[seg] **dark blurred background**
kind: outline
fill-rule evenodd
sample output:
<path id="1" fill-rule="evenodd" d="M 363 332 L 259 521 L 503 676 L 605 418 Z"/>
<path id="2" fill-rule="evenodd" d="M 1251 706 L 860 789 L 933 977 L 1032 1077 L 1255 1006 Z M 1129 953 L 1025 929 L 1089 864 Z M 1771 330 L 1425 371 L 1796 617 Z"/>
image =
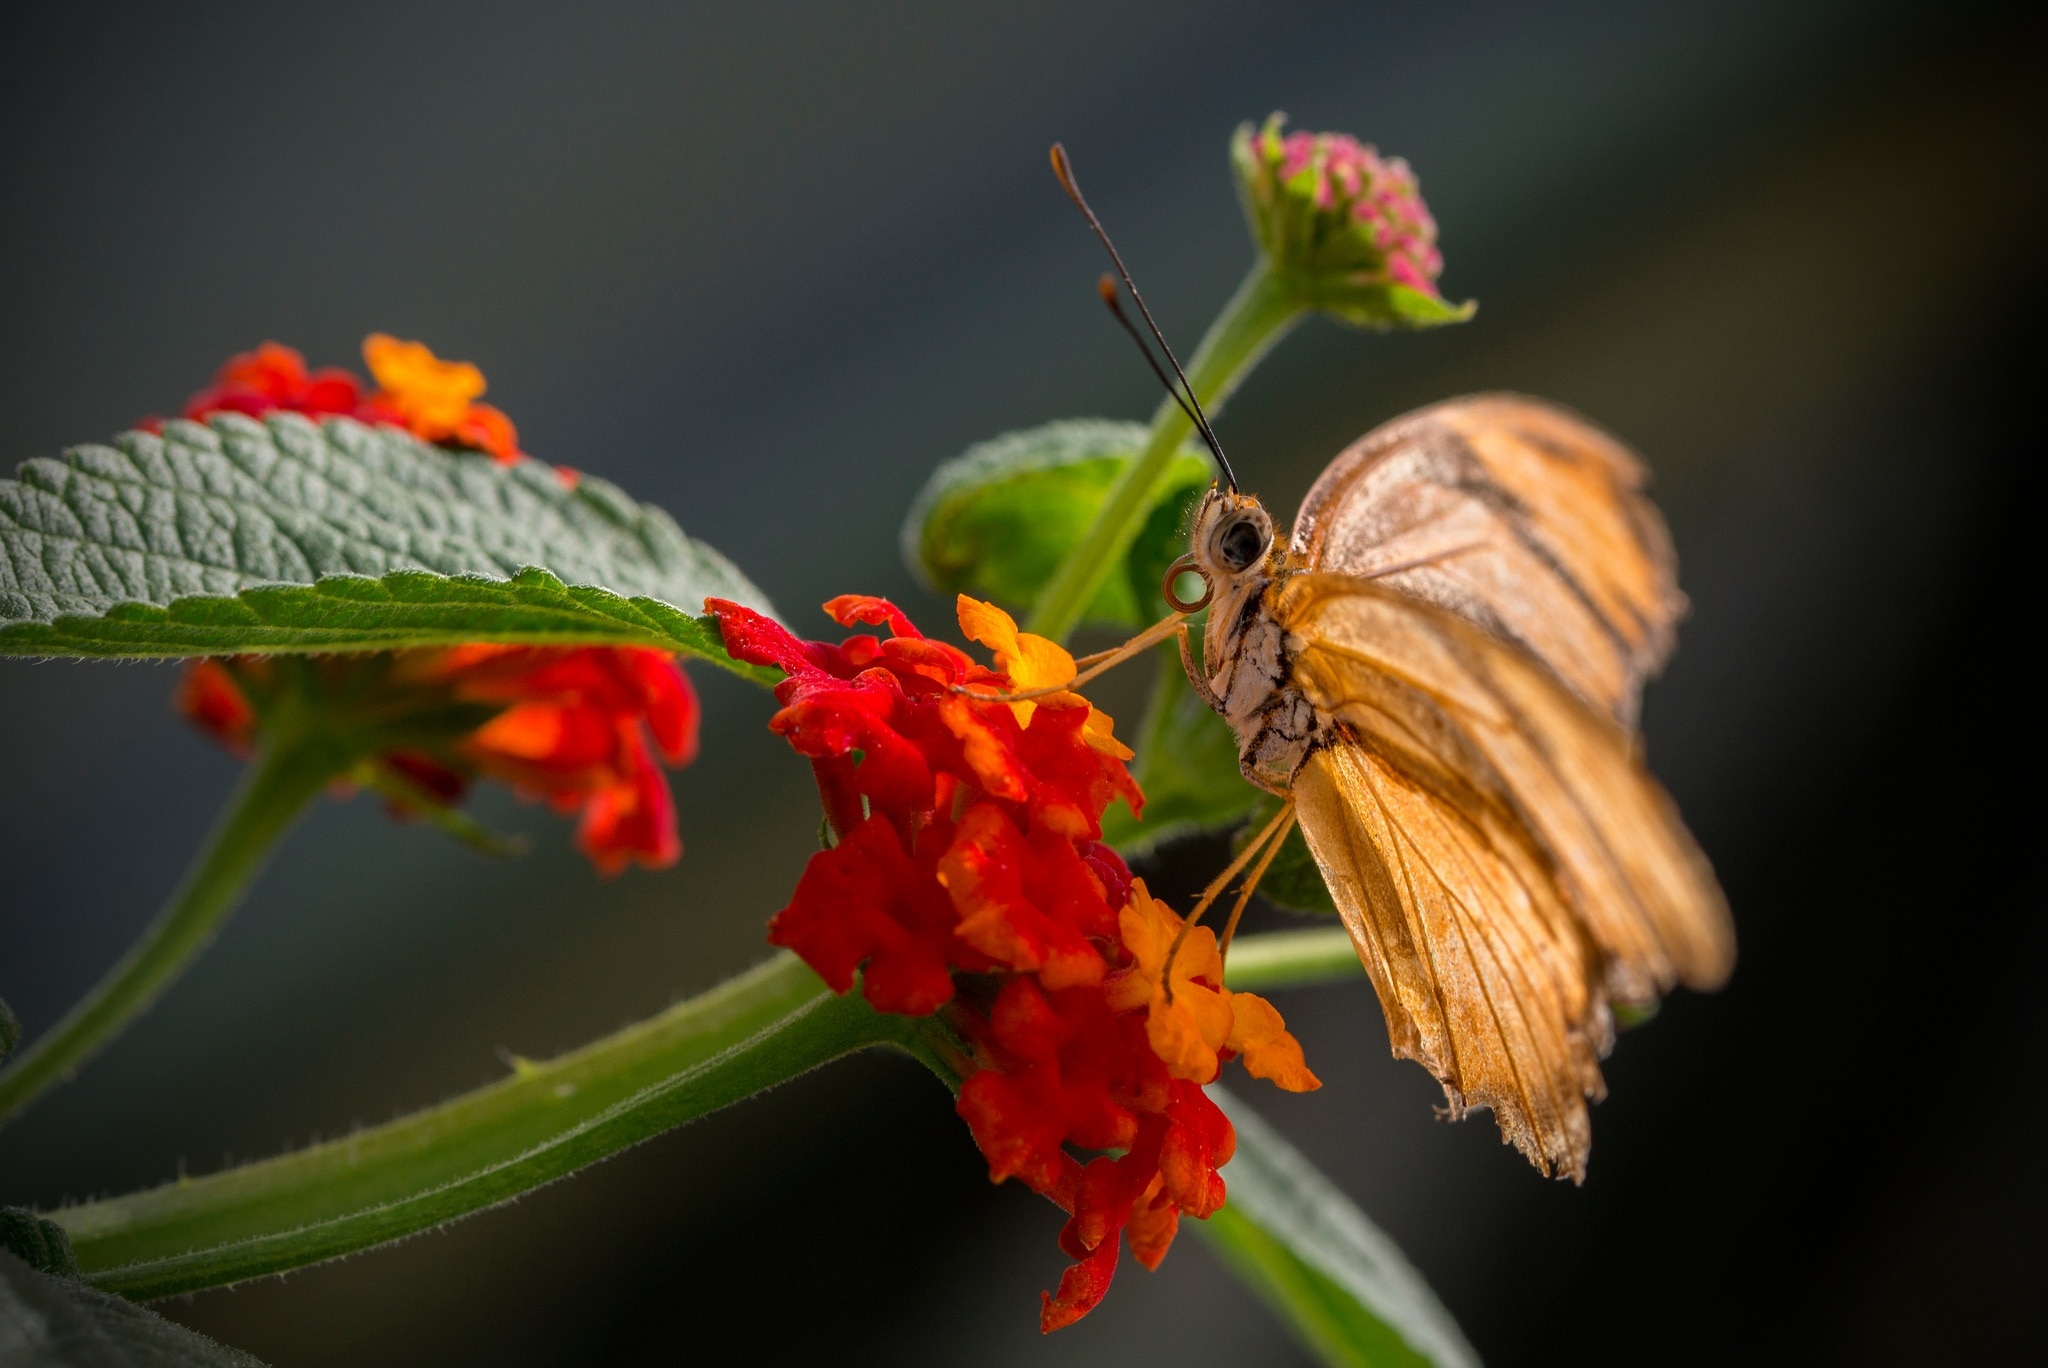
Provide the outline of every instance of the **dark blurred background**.
<path id="1" fill-rule="evenodd" d="M 2043 44 L 1995 7 L 1787 4 L 1094 4 L 1016 6 L 355 4 L 14 7 L 0 27 L 0 452 L 10 464 L 175 408 L 225 356 L 270 336 L 351 366 L 363 333 L 386 329 L 480 363 L 533 453 L 613 477 L 737 559 L 800 626 L 831 593 L 880 590 L 943 622 L 895 558 L 897 521 L 931 466 L 984 436 L 1061 416 L 1149 414 L 1154 385 L 1092 298 L 1099 258 L 1044 166 L 1061 137 L 1173 336 L 1190 347 L 1249 260 L 1224 156 L 1229 129 L 1276 108 L 1410 157 L 1443 227 L 1448 293 L 1482 301 L 1474 324 L 1409 338 L 1302 329 L 1242 391 L 1221 428 L 1251 486 L 1284 511 L 1344 441 L 1411 406 L 1474 388 L 1522 388 L 1581 407 L 1647 454 L 1695 604 L 1675 663 L 1647 701 L 1649 751 L 1726 881 L 1744 946 L 1727 991 L 1679 998 L 1617 1048 L 1586 1187 L 1540 1181 L 1484 1121 L 1436 1124 L 1427 1076 L 1392 1060 L 1365 984 L 1287 993 L 1280 1002 L 1329 1086 L 1309 1098 L 1241 1088 L 1407 1248 L 1490 1362 L 1961 1361 L 2040 1345 L 2044 1035 L 2038 780 L 2023 659 L 2039 479 L 2044 137 Z M 162 1309 L 279 1365 L 749 1361 L 1291 1363 L 1302 1355 L 1193 1238 L 1154 1276 L 1129 1266 L 1096 1316 L 1041 1342 L 1035 1294 L 1058 1277 L 1057 1212 L 1015 1185 L 993 1189 L 942 1093 L 907 1061 L 848 1061 L 498 1211 L 395 1249 Z M 753 961 L 816 830 L 808 773 L 765 733 L 766 697 L 699 671 L 711 716 L 703 760 L 676 782 L 688 855 L 674 871 L 595 880 L 555 818 L 492 793 L 483 815 L 539 838 L 524 862 L 491 865 L 362 801 L 326 805 L 298 830 L 214 949 L 126 1039 L 0 1136 L 0 1200 L 50 1203 L 211 1169 L 421 1106 L 650 1012 Z M 0 661 L 0 992 L 35 1032 L 100 975 L 167 893 L 238 770 L 169 713 L 170 667 Z M 1168 853 L 1169 880 L 1214 853 Z M 1107 696 L 1134 714 L 1139 677 Z"/>

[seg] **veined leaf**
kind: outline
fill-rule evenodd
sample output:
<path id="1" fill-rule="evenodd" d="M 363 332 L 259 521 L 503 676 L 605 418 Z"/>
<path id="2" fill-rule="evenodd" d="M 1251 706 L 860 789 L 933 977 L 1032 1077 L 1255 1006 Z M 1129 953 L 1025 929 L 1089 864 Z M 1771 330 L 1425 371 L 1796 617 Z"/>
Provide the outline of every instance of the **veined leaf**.
<path id="1" fill-rule="evenodd" d="M 12 1255 L 0 1250 L 0 1362 L 12 1368 L 254 1368 L 262 1368 L 260 1361 L 165 1319 L 144 1308 L 71 1279 L 39 1273 Z"/>
<path id="2" fill-rule="evenodd" d="M 1237 1134 L 1236 1154 L 1224 1171 L 1229 1193 L 1224 1208 L 1196 1226 L 1306 1347 L 1332 1368 L 1385 1368 L 1389 1365 L 1432 1365 L 1436 1368 L 1476 1368 L 1479 1358 L 1417 1270 L 1351 1200 L 1246 1105 L 1213 1085 L 1208 1094 L 1229 1115 Z"/>
<path id="3" fill-rule="evenodd" d="M 966 592 L 1027 609 L 1089 527 L 1115 479 L 1145 445 L 1148 430 L 1141 424 L 1090 419 L 1061 421 L 983 441 L 936 470 L 913 505 L 902 532 L 903 555 L 913 572 L 937 590 Z M 1159 586 L 1167 565 L 1185 552 L 1188 510 L 1213 478 L 1209 460 L 1190 446 L 1176 458 L 1121 573 L 1108 577 L 1084 616 L 1085 622 L 1124 627 L 1147 625 L 1165 614 Z"/>
<path id="4" fill-rule="evenodd" d="M 160 437 L 138 432 L 23 465 L 16 480 L 0 481 L 0 655 L 170 656 L 243 652 L 385 649 L 471 641 L 646 645 L 700 656 L 752 677 L 760 673 L 727 658 L 715 626 L 697 615 L 710 594 L 771 611 L 763 594 L 720 554 L 685 536 L 668 516 L 595 477 L 572 479 L 535 460 L 510 464 L 428 445 L 396 429 L 277 413 L 262 422 L 222 413 L 204 425 L 174 420 Z"/>

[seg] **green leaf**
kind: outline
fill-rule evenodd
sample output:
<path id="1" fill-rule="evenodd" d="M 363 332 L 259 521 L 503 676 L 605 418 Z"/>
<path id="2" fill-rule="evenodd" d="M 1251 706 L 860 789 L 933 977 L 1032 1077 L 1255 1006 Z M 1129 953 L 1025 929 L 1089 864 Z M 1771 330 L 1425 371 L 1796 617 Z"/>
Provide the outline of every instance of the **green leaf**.
<path id="1" fill-rule="evenodd" d="M 1237 1134 L 1236 1154 L 1223 1173 L 1229 1186 L 1226 1205 L 1198 1228 L 1303 1344 L 1324 1363 L 1343 1368 L 1384 1368 L 1388 1365 L 1432 1365 L 1436 1368 L 1476 1367 L 1479 1358 L 1421 1276 L 1394 1244 L 1333 1184 L 1246 1105 L 1213 1085 L 1208 1093 L 1229 1115 Z"/>
<path id="2" fill-rule="evenodd" d="M 0 1063 L 4 1063 L 18 1045 L 20 1037 L 20 1028 L 18 1020 L 4 1000 L 0 1000 Z"/>
<path id="3" fill-rule="evenodd" d="M 1131 769 L 1147 799 L 1143 820 L 1134 819 L 1122 804 L 1115 805 L 1103 816 L 1104 840 L 1128 854 L 1141 853 L 1166 840 L 1197 831 L 1223 828 L 1241 822 L 1269 797 L 1241 777 L 1235 738 L 1228 724 L 1202 701 L 1188 682 L 1176 646 L 1158 651 L 1159 673 L 1138 740 L 1132 745 L 1138 756 Z"/>
<path id="4" fill-rule="evenodd" d="M 0 1362 L 11 1368 L 262 1368 L 261 1361 L 167 1320 L 145 1309 L 70 1279 L 40 1273 L 11 1255 L 0 1251 Z"/>
<path id="5" fill-rule="evenodd" d="M 1087 419 L 1061 421 L 996 437 L 939 466 L 914 503 L 902 531 L 903 556 L 914 573 L 939 592 L 965 592 L 1028 609 L 1085 534 L 1113 484 L 1147 442 L 1148 429 L 1141 424 Z M 1083 621 L 1126 628 L 1147 625 L 1165 614 L 1159 586 L 1167 566 L 1185 552 L 1188 513 L 1214 476 L 1208 457 L 1189 447 L 1175 456 L 1120 574 L 1109 575 L 1086 610 Z"/>
<path id="6" fill-rule="evenodd" d="M 23 465 L 16 480 L 0 481 L 0 655 L 169 656 L 239 652 L 366 650 L 480 641 L 644 645 L 701 656 L 750 677 L 777 677 L 730 660 L 713 623 L 697 615 L 706 596 L 726 597 L 769 612 L 766 597 L 717 552 L 685 536 L 668 516 L 592 476 L 567 484 L 552 467 L 528 459 L 511 464 L 427 445 L 394 428 L 277 413 L 262 422 L 222 413 L 205 425 L 170 421 L 161 437 L 138 432 Z"/>
<path id="7" fill-rule="evenodd" d="M 1290 277 L 1299 297 L 1310 306 L 1352 326 L 1382 330 L 1396 329 L 1415 330 L 1468 321 L 1477 312 L 1476 300 L 1453 304 L 1433 294 L 1396 284 L 1351 284 L 1340 279 L 1303 277 L 1297 281 Z"/>

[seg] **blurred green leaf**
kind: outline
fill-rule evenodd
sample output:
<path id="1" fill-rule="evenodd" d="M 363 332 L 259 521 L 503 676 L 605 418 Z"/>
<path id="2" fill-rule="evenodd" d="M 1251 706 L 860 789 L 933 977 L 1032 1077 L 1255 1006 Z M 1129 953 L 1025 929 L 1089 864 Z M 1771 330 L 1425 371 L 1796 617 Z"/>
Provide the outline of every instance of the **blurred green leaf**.
<path id="1" fill-rule="evenodd" d="M 1332 1368 L 1385 1368 L 1389 1365 L 1477 1366 L 1479 1358 L 1417 1270 L 1355 1204 L 1245 1104 L 1213 1085 L 1208 1093 L 1228 1114 L 1237 1133 L 1237 1153 L 1223 1172 L 1229 1188 L 1226 1206 L 1196 1227 L 1309 1350 Z"/>
<path id="2" fill-rule="evenodd" d="M 0 1000 L 0 1062 L 4 1062 L 12 1053 L 20 1041 L 20 1028 L 18 1020 L 4 1000 Z"/>
<path id="3" fill-rule="evenodd" d="M 10 1368 L 262 1368 L 261 1361 L 171 1322 L 139 1306 L 69 1279 L 38 1272 L 11 1254 L 0 1252 L 0 1363 Z"/>
<path id="4" fill-rule="evenodd" d="M 1245 781 L 1239 769 L 1236 740 L 1228 724 L 1202 701 L 1189 684 L 1176 648 L 1170 645 L 1157 652 L 1159 672 L 1138 739 L 1132 745 L 1138 755 L 1131 769 L 1147 799 L 1143 820 L 1133 819 L 1122 804 L 1115 805 L 1103 816 L 1104 840 L 1128 854 L 1141 852 L 1175 836 L 1236 825 L 1269 797 Z"/>
<path id="5" fill-rule="evenodd" d="M 913 505 L 902 532 L 903 554 L 913 572 L 940 592 L 965 592 L 1026 610 L 1085 534 L 1113 483 L 1145 445 L 1149 430 L 1141 424 L 1088 419 L 1056 422 L 982 442 L 936 470 Z M 1084 615 L 1085 622 L 1131 628 L 1151 624 L 1166 613 L 1159 586 L 1167 566 L 1185 552 L 1188 514 L 1214 476 L 1208 457 L 1186 447 L 1175 458 L 1120 574 L 1108 576 Z"/>
<path id="6" fill-rule="evenodd" d="M 431 447 L 396 429 L 279 413 L 262 422 L 222 413 L 205 425 L 174 420 L 160 437 L 138 432 L 23 465 L 16 480 L 0 481 L 0 655 L 167 656 L 240 652 L 373 650 L 471 641 L 645 645 L 703 657 L 751 678 L 774 675 L 732 662 L 700 605 L 711 594 L 769 611 L 765 596 L 719 554 L 685 536 L 666 514 L 593 477 L 568 478 L 537 460 L 502 464 L 482 455 Z"/>
<path id="7" fill-rule="evenodd" d="M 0 1207 L 0 1249 L 22 1260 L 38 1272 L 75 1277 L 78 1268 L 66 1233 L 58 1224 L 21 1207 Z"/>

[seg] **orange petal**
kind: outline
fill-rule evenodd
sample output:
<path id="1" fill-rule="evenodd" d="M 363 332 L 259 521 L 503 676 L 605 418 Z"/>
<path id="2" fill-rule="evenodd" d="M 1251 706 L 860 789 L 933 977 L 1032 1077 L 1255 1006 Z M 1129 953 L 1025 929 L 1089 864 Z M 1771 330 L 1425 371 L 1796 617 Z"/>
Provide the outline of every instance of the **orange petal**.
<path id="1" fill-rule="evenodd" d="M 960 595 L 955 603 L 962 633 L 969 639 L 992 649 L 996 668 L 1008 676 L 1014 690 L 1023 691 L 1069 683 L 1079 673 L 1071 654 L 1051 639 L 1019 631 L 1013 617 L 995 605 Z M 1011 704 L 1020 726 L 1028 726 L 1037 701 L 1024 701 Z"/>
<path id="2" fill-rule="evenodd" d="M 466 418 L 472 400 L 484 393 L 486 386 L 481 370 L 471 363 L 444 361 L 423 344 L 375 332 L 362 345 L 365 361 L 385 396 L 406 417 L 410 426 L 452 429 Z"/>
<path id="3" fill-rule="evenodd" d="M 1098 709 L 1091 707 L 1089 716 L 1084 728 L 1083 738 L 1092 749 L 1121 761 L 1134 759 L 1134 751 L 1117 740 L 1113 734 L 1113 719 Z"/>
<path id="4" fill-rule="evenodd" d="M 1171 1003 L 1162 994 L 1156 995 L 1148 1012 L 1146 1027 L 1148 1041 L 1171 1075 L 1194 1083 L 1205 1084 L 1214 1080 L 1219 1072 L 1218 1048 L 1206 1038 L 1204 1015 L 1197 1000 L 1201 990 L 1179 992 Z M 1228 1030 L 1228 1008 L 1224 1007 L 1224 1032 Z"/>
<path id="5" fill-rule="evenodd" d="M 1240 1053 L 1246 1068 L 1254 1077 L 1268 1079 L 1286 1091 L 1303 1092 L 1320 1089 L 1320 1080 L 1306 1065 L 1304 1053 L 1298 1041 L 1287 1031 L 1280 1013 L 1270 1002 L 1252 993 L 1239 992 L 1228 995 L 1234 1021 L 1226 1045 Z"/>

